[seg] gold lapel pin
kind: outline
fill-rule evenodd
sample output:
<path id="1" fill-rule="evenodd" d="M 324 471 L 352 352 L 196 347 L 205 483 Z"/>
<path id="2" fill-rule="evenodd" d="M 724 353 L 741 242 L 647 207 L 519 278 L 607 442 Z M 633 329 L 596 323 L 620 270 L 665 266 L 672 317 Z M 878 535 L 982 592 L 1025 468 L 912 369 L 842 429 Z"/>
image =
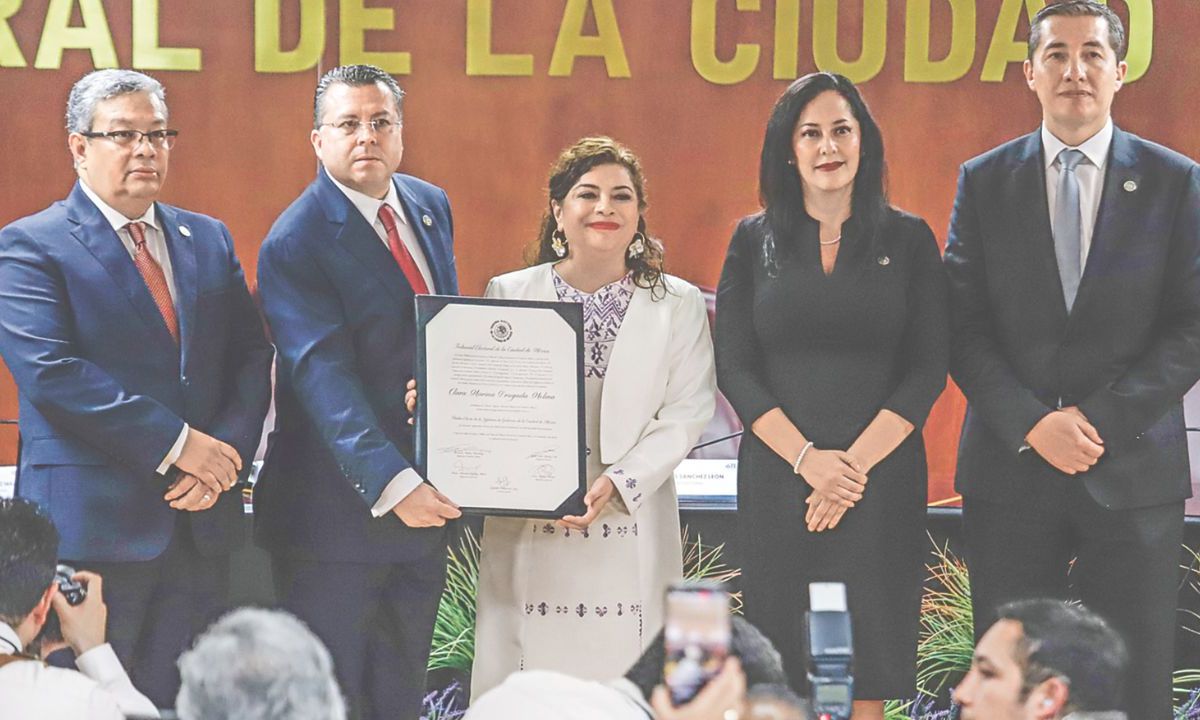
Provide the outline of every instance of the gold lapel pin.
<path id="1" fill-rule="evenodd" d="M 432 219 L 429 215 L 425 214 L 426 215 L 422 215 L 422 220 L 423 224 L 427 227 L 431 227 L 433 223 Z"/>
<path id="2" fill-rule="evenodd" d="M 1126 180 L 1123 185 L 1123 189 L 1127 192 L 1133 192 L 1137 190 L 1138 186 L 1135 180 Z"/>
<path id="3" fill-rule="evenodd" d="M 190 229 L 184 225 L 180 225 L 178 229 L 181 234 L 186 237 L 190 237 L 191 233 Z"/>

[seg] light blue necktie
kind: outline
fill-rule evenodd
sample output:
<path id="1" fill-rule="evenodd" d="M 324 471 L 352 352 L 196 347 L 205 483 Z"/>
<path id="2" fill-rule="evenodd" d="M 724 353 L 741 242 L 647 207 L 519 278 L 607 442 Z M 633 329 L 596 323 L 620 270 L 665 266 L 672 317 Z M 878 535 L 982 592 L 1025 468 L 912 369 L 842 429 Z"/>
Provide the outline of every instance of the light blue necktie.
<path id="1" fill-rule="evenodd" d="M 1085 155 L 1077 149 L 1066 148 L 1058 154 L 1059 172 L 1053 230 L 1056 257 L 1067 311 L 1071 312 L 1081 280 L 1081 218 L 1079 182 L 1075 172 L 1077 165 L 1085 159 Z"/>

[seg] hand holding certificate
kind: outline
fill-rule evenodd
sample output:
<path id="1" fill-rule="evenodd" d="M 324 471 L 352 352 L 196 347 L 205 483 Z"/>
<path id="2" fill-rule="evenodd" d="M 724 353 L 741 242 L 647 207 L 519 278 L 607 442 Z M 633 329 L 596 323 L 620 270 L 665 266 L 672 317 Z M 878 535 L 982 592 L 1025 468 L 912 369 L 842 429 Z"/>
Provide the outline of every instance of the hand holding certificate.
<path id="1" fill-rule="evenodd" d="M 585 469 L 582 373 L 582 310 L 578 304 L 434 296 L 417 297 L 418 356 L 417 380 L 422 396 L 416 424 L 418 466 L 428 481 L 468 513 L 556 518 L 566 515 L 581 515 L 586 484 Z"/>

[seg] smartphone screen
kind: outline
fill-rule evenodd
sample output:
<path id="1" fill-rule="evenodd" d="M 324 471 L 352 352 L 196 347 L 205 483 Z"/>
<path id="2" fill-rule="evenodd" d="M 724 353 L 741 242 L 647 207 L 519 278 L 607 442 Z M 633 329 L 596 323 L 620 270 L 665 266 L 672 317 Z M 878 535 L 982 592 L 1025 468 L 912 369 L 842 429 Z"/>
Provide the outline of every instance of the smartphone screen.
<path id="1" fill-rule="evenodd" d="M 731 633 L 729 602 L 727 593 L 719 587 L 704 585 L 681 585 L 669 589 L 666 598 L 664 682 L 675 705 L 687 704 L 720 670 L 729 652 Z"/>

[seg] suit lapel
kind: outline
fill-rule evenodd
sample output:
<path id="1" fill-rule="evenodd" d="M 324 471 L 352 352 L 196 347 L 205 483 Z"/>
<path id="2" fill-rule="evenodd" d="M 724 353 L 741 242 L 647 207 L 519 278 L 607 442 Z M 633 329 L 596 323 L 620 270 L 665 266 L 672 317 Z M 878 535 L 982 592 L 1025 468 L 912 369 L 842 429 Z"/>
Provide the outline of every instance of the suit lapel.
<path id="1" fill-rule="evenodd" d="M 1060 324 L 1065 325 L 1067 318 L 1066 305 L 1056 257 L 1046 190 L 1045 169 L 1040 131 L 1027 135 L 1012 176 L 1018 201 L 1014 210 L 1021 218 L 1022 231 L 1019 235 L 1024 241 L 1018 251 L 1029 258 L 1030 262 L 1025 264 L 1035 274 L 1028 286 L 1038 288 L 1050 288 L 1053 297 L 1047 297 L 1045 305 Z"/>
<path id="2" fill-rule="evenodd" d="M 174 343 L 158 308 L 150 294 L 144 280 L 122 242 L 98 208 L 90 200 L 77 183 L 67 201 L 69 221 L 73 224 L 71 234 L 106 270 L 118 288 L 127 298 L 137 315 L 156 338 L 174 348 Z"/>
<path id="3" fill-rule="evenodd" d="M 176 293 L 175 304 L 179 322 L 181 360 L 185 363 L 193 336 L 196 320 L 197 292 L 197 266 L 194 239 L 191 235 L 194 230 L 187 227 L 188 236 L 183 235 L 185 225 L 180 222 L 175 209 L 159 203 L 156 206 L 156 213 L 168 250 Z"/>
<path id="4" fill-rule="evenodd" d="M 398 191 L 398 197 L 410 226 L 423 252 L 433 280 L 434 287 L 430 289 L 432 293 L 450 294 L 445 291 L 448 285 L 447 278 L 443 277 L 442 270 L 448 265 L 438 253 L 439 248 L 433 243 L 430 234 L 434 231 L 432 216 L 428 207 L 422 204 L 405 184 L 394 177 L 393 181 Z"/>
<path id="5" fill-rule="evenodd" d="M 410 302 L 415 294 L 393 256 L 373 228 L 340 189 L 335 186 L 322 167 L 317 182 L 317 193 L 329 221 L 338 227 L 334 241 L 355 257 L 367 273 L 376 277 L 397 302 Z"/>
<path id="6" fill-rule="evenodd" d="M 1089 296 L 1102 290 L 1104 286 L 1102 280 L 1111 264 L 1109 260 L 1123 240 L 1138 236 L 1134 226 L 1143 219 L 1143 213 L 1139 212 L 1139 199 L 1135 192 L 1125 190 L 1126 183 L 1133 183 L 1130 187 L 1136 188 L 1142 184 L 1142 175 L 1137 165 L 1137 157 L 1126 133 L 1114 127 L 1098 210 L 1090 247 L 1077 298 L 1075 308 L 1084 307 Z"/>

